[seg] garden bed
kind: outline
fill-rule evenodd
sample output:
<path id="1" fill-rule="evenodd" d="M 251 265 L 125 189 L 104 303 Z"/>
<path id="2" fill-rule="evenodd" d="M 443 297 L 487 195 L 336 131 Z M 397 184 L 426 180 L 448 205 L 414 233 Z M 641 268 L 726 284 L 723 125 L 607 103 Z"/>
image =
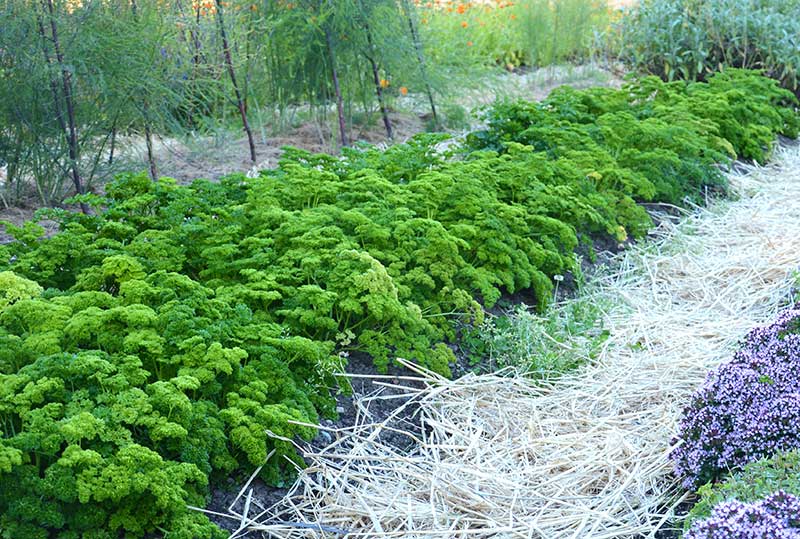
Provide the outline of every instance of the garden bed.
<path id="1" fill-rule="evenodd" d="M 626 305 L 608 316 L 612 335 L 597 362 L 549 384 L 532 384 L 524 379 L 492 375 L 464 377 L 454 381 L 428 377 L 426 390 L 409 389 L 410 400 L 420 405 L 415 424 L 425 427 L 425 434 L 409 453 L 374 440 L 383 429 L 408 430 L 389 421 L 376 425 L 367 424 L 339 434 L 341 439 L 325 451 L 308 456 L 311 462 L 287 500 L 249 525 L 254 530 L 269 531 L 273 537 L 319 537 L 319 533 L 279 524 L 280 520 L 350 531 L 353 537 L 485 537 L 518 533 L 546 537 L 635 537 L 668 525 L 689 498 L 681 492 L 671 470 L 669 441 L 676 432 L 684 405 L 709 368 L 725 360 L 751 327 L 769 321 L 790 300 L 800 238 L 800 223 L 790 217 L 800 212 L 800 150 L 784 149 L 774 165 L 731 178 L 742 199 L 697 211 L 675 227 L 664 222 L 652 244 L 637 245 L 621 257 L 619 268 L 605 283 L 624 298 Z"/>

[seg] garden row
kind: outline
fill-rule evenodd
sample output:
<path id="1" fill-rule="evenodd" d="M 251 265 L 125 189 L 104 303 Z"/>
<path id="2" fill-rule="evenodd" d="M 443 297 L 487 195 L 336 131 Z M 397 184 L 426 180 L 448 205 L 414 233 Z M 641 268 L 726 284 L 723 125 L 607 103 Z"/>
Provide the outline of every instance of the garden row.
<path id="1" fill-rule="evenodd" d="M 169 537 L 211 537 L 221 533 L 204 516 L 186 511 L 186 504 L 203 505 L 211 487 L 227 476 L 246 473 L 268 460 L 261 477 L 273 484 L 288 480 L 298 458 L 290 443 L 264 434 L 269 430 L 285 439 L 313 437 L 314 430 L 296 424 L 336 414 L 332 394 L 349 352 L 366 352 L 384 369 L 393 356 L 406 357 L 446 375 L 455 358 L 450 347 L 456 321 L 474 323 L 505 293 L 528 291 L 540 306 L 552 295 L 552 278 L 578 270 L 576 248 L 609 235 L 619 241 L 644 234 L 651 221 L 637 201 L 680 203 L 726 189 L 720 167 L 736 157 L 766 161 L 777 133 L 797 137 L 799 124 L 793 95 L 754 72 L 728 70 L 704 83 L 665 83 L 653 77 L 631 82 L 621 89 L 559 90 L 542 103 L 500 104 L 487 113 L 488 130 L 470 134 L 465 145 L 444 148 L 442 135 L 424 135 L 386 150 L 350 149 L 340 158 L 288 149 L 276 170 L 181 186 L 165 178 L 154 183 L 145 175 L 124 175 L 107 187 L 105 198 L 83 195 L 79 201 L 96 208 L 90 215 L 49 209 L 41 214 L 59 222 L 60 232 L 48 238 L 36 223 L 5 227 L 17 240 L 0 248 L 0 526 L 6 538 L 95 538 L 159 533 Z"/>
<path id="2" fill-rule="evenodd" d="M 740 539 L 773 538 L 787 539 L 800 537 L 800 310 L 793 308 L 783 313 L 770 325 L 754 329 L 747 337 L 734 357 L 710 373 L 702 387 L 694 394 L 682 420 L 679 438 L 681 443 L 672 453 L 676 474 L 683 479 L 683 485 L 691 490 L 699 487 L 700 498 L 685 523 L 685 539 Z"/>

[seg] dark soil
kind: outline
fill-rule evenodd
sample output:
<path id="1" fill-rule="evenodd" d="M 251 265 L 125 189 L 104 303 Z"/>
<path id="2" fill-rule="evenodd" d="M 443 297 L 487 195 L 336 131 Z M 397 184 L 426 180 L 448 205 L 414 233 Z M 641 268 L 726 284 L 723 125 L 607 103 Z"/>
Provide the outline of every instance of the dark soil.
<path id="1" fill-rule="evenodd" d="M 655 539 L 680 539 L 682 535 L 682 523 L 672 521 L 665 524 L 654 536 Z M 676 516 L 681 517 L 685 517 L 695 504 L 695 499 L 691 499 L 680 504 L 676 510 Z"/>
<path id="2" fill-rule="evenodd" d="M 362 353 L 355 353 L 350 356 L 347 367 L 348 374 L 359 376 L 350 378 L 352 393 L 341 393 L 336 396 L 338 419 L 320 419 L 320 425 L 332 429 L 349 428 L 362 420 L 354 403 L 361 397 L 379 393 L 383 396 L 405 394 L 402 390 L 378 385 L 374 382 L 384 382 L 395 385 L 412 388 L 421 388 L 424 384 L 410 380 L 402 380 L 398 377 L 419 377 L 418 374 L 398 364 L 391 364 L 385 374 L 378 373 L 370 357 Z M 253 491 L 250 513 L 251 517 L 279 503 L 289 491 L 289 487 L 275 487 L 267 485 L 259 479 L 255 479 L 250 486 Z M 227 484 L 214 489 L 207 510 L 228 515 L 228 509 L 236 498 L 247 478 L 229 478 Z M 382 422 L 395 412 L 402 399 L 375 399 L 369 401 L 369 422 Z M 413 443 L 409 438 L 398 433 L 388 432 L 380 435 L 380 442 L 396 447 L 399 451 L 410 451 L 413 447 Z M 414 406 L 410 406 L 397 416 L 397 421 L 403 424 L 403 428 L 415 434 L 419 427 L 419 422 L 411 420 L 417 410 Z M 323 449 L 331 443 L 335 434 L 321 429 L 315 439 L 308 444 L 307 451 L 312 453 Z M 211 520 L 221 527 L 231 532 L 236 530 L 241 522 L 237 519 L 210 515 Z M 245 498 L 243 495 L 233 507 L 234 511 L 241 513 Z M 261 535 L 252 533 L 241 537 L 258 537 Z"/>
<path id="3" fill-rule="evenodd" d="M 22 207 L 13 207 L 0 209 L 0 221 L 6 221 L 16 226 L 20 226 L 33 218 L 35 211 L 39 208 L 33 205 Z M 57 229 L 56 223 L 52 222 L 39 222 L 45 229 L 45 235 L 49 236 L 55 233 Z M 7 233 L 4 226 L 0 226 L 0 245 L 14 241 L 14 238 Z"/>

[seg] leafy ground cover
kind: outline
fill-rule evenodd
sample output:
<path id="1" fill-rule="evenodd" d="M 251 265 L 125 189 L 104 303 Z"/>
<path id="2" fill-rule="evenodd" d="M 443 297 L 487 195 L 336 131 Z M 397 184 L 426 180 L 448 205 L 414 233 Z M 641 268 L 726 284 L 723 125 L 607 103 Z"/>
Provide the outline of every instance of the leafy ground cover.
<path id="1" fill-rule="evenodd" d="M 603 268 L 596 268 L 587 282 L 574 283 L 568 300 L 554 302 L 543 313 L 537 313 L 524 303 L 511 305 L 502 299 L 495 313 L 488 313 L 482 325 L 464 325 L 457 341 L 461 355 L 467 358 L 467 365 L 472 372 L 495 372 L 508 367 L 533 379 L 546 379 L 571 370 L 595 358 L 608 336 L 608 330 L 604 325 L 603 318 L 616 304 L 615 298 L 597 289 L 591 282 Z M 554 290 L 554 296 L 558 296 L 559 290 Z"/>
<path id="2" fill-rule="evenodd" d="M 727 502 L 736 501 L 746 504 L 758 503 L 777 492 L 800 496 L 800 455 L 796 452 L 778 453 L 773 457 L 759 460 L 748 464 L 725 480 L 715 484 L 708 483 L 699 489 L 700 500 L 695 504 L 684 523 L 684 528 L 687 532 L 698 522 L 708 519 L 718 505 Z"/>
<path id="3" fill-rule="evenodd" d="M 368 352 L 380 369 L 398 355 L 446 375 L 455 356 L 446 343 L 455 337 L 454 321 L 477 323 L 503 293 L 528 289 L 541 307 L 552 295 L 554 277 L 576 270 L 575 248 L 595 235 L 640 236 L 650 223 L 637 200 L 678 201 L 723 184 L 717 166 L 738 155 L 765 159 L 775 134 L 797 134 L 792 96 L 758 74 L 731 70 L 702 85 L 644 79 L 617 90 L 562 91 L 542 104 L 495 108 L 489 130 L 470 136 L 470 148 L 444 151 L 441 136 L 425 135 L 383 151 L 370 148 L 346 150 L 341 158 L 289 149 L 276 170 L 181 186 L 166 178 L 154 183 L 145 175 L 125 175 L 109 186 L 105 197 L 83 196 L 78 200 L 97 209 L 94 215 L 53 210 L 42 213 L 59 222 L 61 232 L 47 239 L 36 223 L 5 227 L 18 241 L 0 248 L 0 278 L 4 284 L 0 315 L 0 449 L 0 526 L 14 537 L 141 535 L 158 531 L 172 537 L 210 537 L 217 533 L 204 517 L 186 512 L 185 503 L 199 503 L 219 477 L 255 468 L 273 454 L 262 474 L 273 483 L 286 479 L 297 457 L 286 439 L 312 437 L 314 430 L 289 422 L 311 423 L 334 412 L 331 390 L 348 351 Z M 699 94 L 708 102 L 692 108 Z M 735 91 L 740 84 L 760 92 Z M 265 430 L 283 437 L 266 439 Z"/>
<path id="4" fill-rule="evenodd" d="M 768 159 L 776 131 L 795 139 L 800 128 L 796 113 L 790 104 L 796 102 L 789 92 L 779 89 L 774 82 L 751 71 L 729 69 L 710 78 L 708 83 L 665 83 L 654 77 L 643 78 L 619 91 L 607 87 L 580 91 L 563 86 L 540 103 L 513 102 L 494 107 L 485 115 L 489 128 L 469 135 L 468 142 L 473 148 L 503 151 L 511 141 L 526 144 L 557 159 L 563 157 L 580 164 L 587 172 L 599 175 L 597 182 L 619 187 L 638 197 L 675 201 L 688 194 L 697 194 L 705 186 L 720 185 L 720 174 L 710 165 L 732 156 L 764 162 Z M 774 108 L 774 103 L 786 103 L 788 108 Z"/>

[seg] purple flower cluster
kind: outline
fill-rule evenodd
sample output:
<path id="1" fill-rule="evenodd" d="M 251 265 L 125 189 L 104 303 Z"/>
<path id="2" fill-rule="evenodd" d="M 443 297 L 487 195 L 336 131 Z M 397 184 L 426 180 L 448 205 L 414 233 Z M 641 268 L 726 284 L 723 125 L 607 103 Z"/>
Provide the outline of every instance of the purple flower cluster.
<path id="1" fill-rule="evenodd" d="M 800 539 L 800 499 L 781 490 L 759 502 L 748 504 L 737 501 L 725 502 L 715 506 L 709 519 L 696 522 L 682 539 Z"/>
<path id="2" fill-rule="evenodd" d="M 677 475 L 683 478 L 684 487 L 692 488 L 716 478 L 722 473 L 775 453 L 800 448 L 800 311 L 797 307 L 781 314 L 773 324 L 754 329 L 731 361 L 723 364 L 709 374 L 704 384 L 693 396 L 690 404 L 685 410 L 678 437 L 683 442 L 671 455 Z"/>

